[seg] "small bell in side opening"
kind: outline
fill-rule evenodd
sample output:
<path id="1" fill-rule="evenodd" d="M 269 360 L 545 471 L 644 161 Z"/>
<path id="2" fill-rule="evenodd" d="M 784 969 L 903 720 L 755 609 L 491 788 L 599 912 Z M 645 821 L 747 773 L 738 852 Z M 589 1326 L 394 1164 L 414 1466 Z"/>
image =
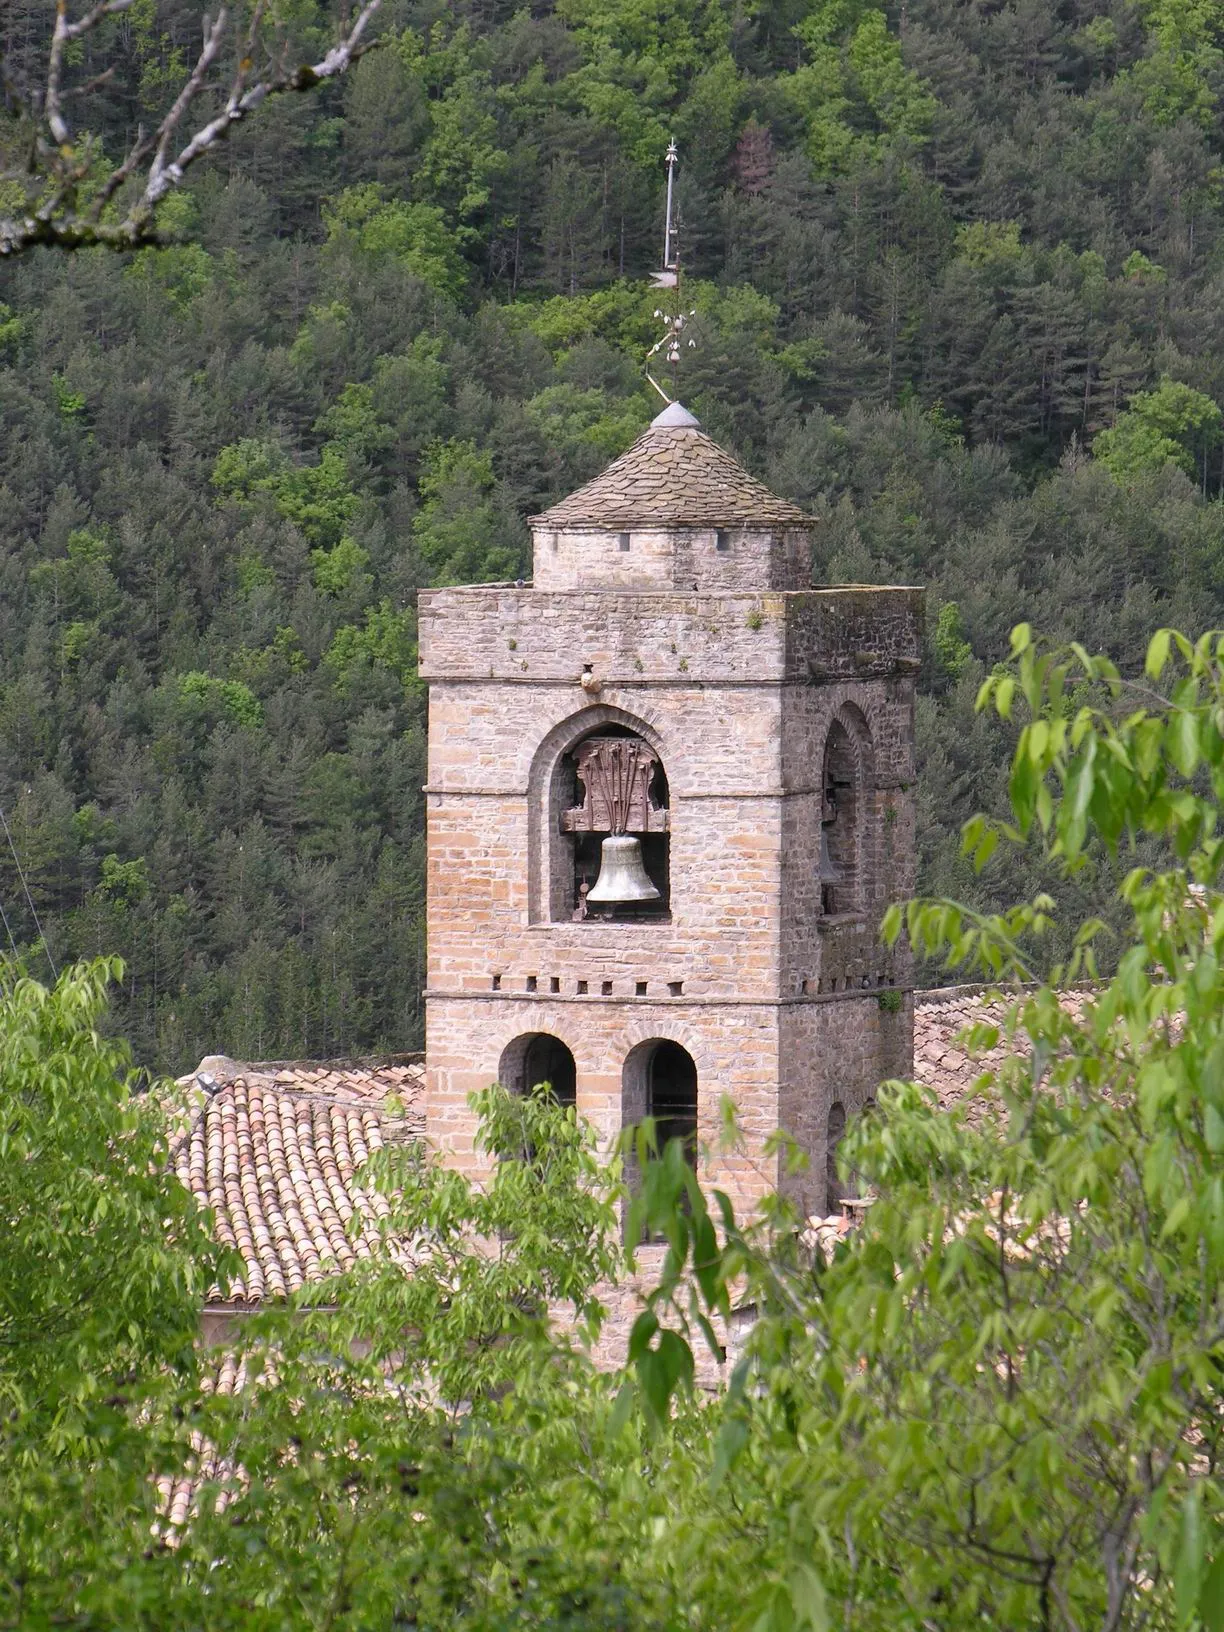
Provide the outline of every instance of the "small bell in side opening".
<path id="1" fill-rule="evenodd" d="M 833 886 L 844 883 L 844 874 L 833 858 L 829 844 L 827 826 L 821 827 L 820 847 L 819 878 L 820 885 Z"/>
<path id="2" fill-rule="evenodd" d="M 602 840 L 601 867 L 598 879 L 587 895 L 586 902 L 594 904 L 613 904 L 660 900 L 660 892 L 651 881 L 644 868 L 640 843 L 637 837 L 629 834 L 612 834 Z"/>

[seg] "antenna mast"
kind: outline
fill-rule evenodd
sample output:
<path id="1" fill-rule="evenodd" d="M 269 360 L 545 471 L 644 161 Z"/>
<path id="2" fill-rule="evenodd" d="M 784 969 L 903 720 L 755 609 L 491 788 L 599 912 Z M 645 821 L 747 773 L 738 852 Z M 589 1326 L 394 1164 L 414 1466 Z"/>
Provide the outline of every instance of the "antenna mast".
<path id="1" fill-rule="evenodd" d="M 677 260 L 673 261 L 672 247 L 673 241 L 673 196 L 675 167 L 678 161 L 678 150 L 673 138 L 669 143 L 666 154 L 667 177 L 666 208 L 663 267 L 664 273 L 673 272 L 672 285 L 678 284 L 679 265 Z"/>
<path id="2" fill-rule="evenodd" d="M 650 372 L 651 361 L 662 351 L 666 362 L 674 369 L 680 360 L 682 343 L 681 336 L 688 318 L 695 315 L 695 308 L 686 313 L 680 307 L 681 268 L 679 248 L 679 229 L 674 216 L 674 179 L 678 156 L 677 146 L 673 138 L 668 145 L 665 157 L 667 172 L 666 207 L 662 269 L 651 276 L 654 288 L 667 288 L 676 290 L 676 311 L 672 313 L 660 308 L 653 315 L 664 323 L 664 333 L 646 355 L 646 378 L 668 405 L 675 399 L 664 390 Z M 686 343 L 689 348 L 696 345 L 690 337 Z"/>

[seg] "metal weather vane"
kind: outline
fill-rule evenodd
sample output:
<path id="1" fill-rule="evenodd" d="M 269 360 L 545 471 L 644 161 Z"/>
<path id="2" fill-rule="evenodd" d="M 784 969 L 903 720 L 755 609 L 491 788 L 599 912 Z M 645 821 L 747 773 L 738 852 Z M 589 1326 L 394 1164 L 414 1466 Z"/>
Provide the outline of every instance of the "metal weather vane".
<path id="1" fill-rule="evenodd" d="M 674 312 L 656 307 L 653 316 L 664 323 L 664 333 L 646 354 L 646 378 L 668 405 L 676 399 L 667 393 L 650 372 L 651 361 L 661 353 L 665 362 L 674 369 L 680 362 L 683 346 L 694 347 L 696 343 L 691 337 L 685 339 L 684 330 L 689 318 L 695 316 L 695 309 L 685 311 L 680 304 L 681 266 L 679 247 L 679 230 L 674 211 L 674 177 L 679 155 L 674 139 L 669 142 L 666 154 L 667 180 L 663 259 L 663 268 L 652 275 L 653 287 L 676 290 Z"/>

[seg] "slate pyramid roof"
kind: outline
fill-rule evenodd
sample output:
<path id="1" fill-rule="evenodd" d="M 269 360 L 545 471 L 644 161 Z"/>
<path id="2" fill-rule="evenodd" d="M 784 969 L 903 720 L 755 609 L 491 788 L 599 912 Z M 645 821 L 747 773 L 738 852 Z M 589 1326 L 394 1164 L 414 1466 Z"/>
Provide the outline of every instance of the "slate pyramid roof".
<path id="1" fill-rule="evenodd" d="M 607 531 L 654 525 L 668 527 L 813 526 L 813 518 L 793 504 L 775 495 L 702 430 L 697 419 L 677 402 L 664 409 L 632 446 L 592 481 L 532 520 L 533 525 L 559 529 L 594 527 Z"/>

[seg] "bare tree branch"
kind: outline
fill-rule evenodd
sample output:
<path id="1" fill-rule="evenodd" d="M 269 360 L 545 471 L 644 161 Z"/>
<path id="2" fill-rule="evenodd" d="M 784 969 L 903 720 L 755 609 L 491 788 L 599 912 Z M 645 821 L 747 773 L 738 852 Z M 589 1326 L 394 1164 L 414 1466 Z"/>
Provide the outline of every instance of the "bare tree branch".
<path id="1" fill-rule="evenodd" d="M 40 245 L 69 250 L 96 244 L 125 251 L 159 242 L 154 213 L 158 204 L 182 182 L 191 166 L 213 149 L 272 95 L 308 92 L 345 72 L 373 43 L 366 36 L 383 0 L 364 0 L 352 22 L 341 23 L 339 36 L 318 63 L 291 65 L 287 43 L 274 58 L 261 39 L 267 0 L 257 0 L 244 38 L 236 41 L 236 62 L 228 87 L 217 71 L 230 33 L 231 7 L 222 5 L 214 21 L 203 16 L 203 45 L 185 84 L 154 130 L 140 128 L 122 160 L 82 199 L 98 159 L 98 146 L 91 138 L 76 143 L 63 107 L 69 97 L 82 95 L 106 82 L 115 70 L 108 68 L 83 85 L 65 88 L 66 47 L 97 30 L 106 19 L 129 10 L 133 0 L 100 0 L 74 22 L 69 16 L 69 0 L 57 0 L 55 25 L 49 45 L 46 77 L 41 97 L 28 97 L 25 118 L 29 126 L 28 163 L 21 171 L 0 172 L 5 180 L 21 182 L 28 196 L 26 211 L 0 219 L 0 256 L 16 255 Z M 195 105 L 215 103 L 221 95 L 220 107 L 183 140 L 182 132 Z M 139 190 L 125 206 L 117 200 L 138 177 Z"/>
<path id="2" fill-rule="evenodd" d="M 67 0 L 57 0 L 56 21 L 49 52 L 47 80 L 44 96 L 44 117 L 56 144 L 62 146 L 71 142 L 71 132 L 61 112 L 61 83 L 64 49 L 67 44 L 96 29 L 105 17 L 128 10 L 133 0 L 101 0 L 84 16 L 75 23 L 69 21 Z"/>

